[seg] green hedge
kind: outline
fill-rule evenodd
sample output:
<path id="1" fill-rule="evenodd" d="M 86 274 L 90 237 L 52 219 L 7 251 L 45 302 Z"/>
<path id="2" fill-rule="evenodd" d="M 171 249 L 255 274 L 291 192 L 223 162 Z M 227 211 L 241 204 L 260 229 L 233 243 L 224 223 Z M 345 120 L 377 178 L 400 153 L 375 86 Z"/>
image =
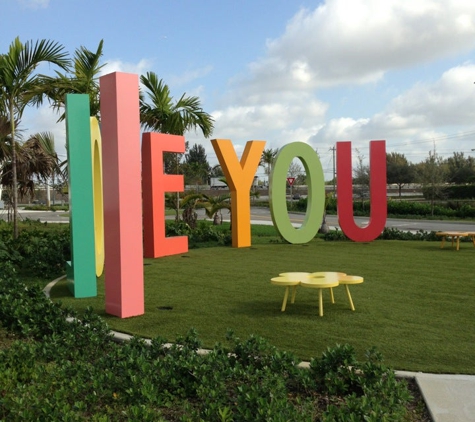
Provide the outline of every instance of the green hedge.
<path id="1" fill-rule="evenodd" d="M 14 241 L 11 224 L 0 221 L 0 258 L 8 259 L 11 264 L 26 273 L 31 273 L 38 277 L 50 278 L 58 275 L 64 272 L 65 261 L 70 260 L 71 253 L 70 246 L 70 236 L 69 225 L 50 225 L 43 223 L 28 220 L 21 223 L 18 238 Z"/>
<path id="2" fill-rule="evenodd" d="M 387 210 L 388 216 L 399 217 L 416 217 L 423 218 L 432 217 L 432 212 L 430 203 L 426 202 L 421 202 L 389 199 L 387 203 Z M 434 211 L 433 216 L 437 217 L 467 219 L 475 219 L 475 208 L 473 201 L 459 201 L 452 200 L 450 201 L 438 202 L 434 207 Z M 370 212 L 370 201 L 353 200 L 353 214 L 356 216 L 368 216 Z M 333 198 L 329 198 L 327 204 L 326 211 L 330 214 L 337 214 L 337 200 Z M 307 198 L 301 198 L 299 201 L 293 204 L 293 209 L 298 211 L 305 212 L 307 208 Z"/>
<path id="3" fill-rule="evenodd" d="M 444 193 L 446 194 L 448 198 L 453 199 L 475 199 L 475 184 L 470 184 L 468 185 L 452 185 L 448 186 L 444 189 Z"/>

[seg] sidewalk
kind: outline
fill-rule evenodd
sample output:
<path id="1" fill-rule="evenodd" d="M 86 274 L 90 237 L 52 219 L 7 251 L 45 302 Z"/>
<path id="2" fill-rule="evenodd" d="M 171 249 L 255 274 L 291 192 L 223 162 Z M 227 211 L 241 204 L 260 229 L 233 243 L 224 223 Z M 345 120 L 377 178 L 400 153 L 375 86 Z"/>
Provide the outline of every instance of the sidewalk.
<path id="1" fill-rule="evenodd" d="M 403 377 L 413 377 L 416 381 L 434 422 L 475 422 L 475 376 L 465 375 L 456 375 L 417 373 L 396 371 L 397 375 Z"/>

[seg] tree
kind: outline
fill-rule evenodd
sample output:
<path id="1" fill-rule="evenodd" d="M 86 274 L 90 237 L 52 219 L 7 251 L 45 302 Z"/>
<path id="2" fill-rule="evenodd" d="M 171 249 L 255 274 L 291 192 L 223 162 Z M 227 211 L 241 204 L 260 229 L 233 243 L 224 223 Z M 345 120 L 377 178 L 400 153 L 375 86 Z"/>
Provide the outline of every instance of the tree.
<path id="1" fill-rule="evenodd" d="M 53 103 L 53 107 L 57 110 L 64 109 L 64 105 L 65 95 L 69 93 L 85 94 L 89 94 L 90 116 L 100 117 L 100 105 L 99 84 L 98 80 L 100 71 L 106 64 L 100 64 L 100 60 L 103 54 L 103 40 L 101 40 L 95 52 L 89 50 L 83 46 L 76 50 L 73 60 L 73 64 L 72 75 L 68 73 L 61 73 L 57 71 L 55 77 L 46 76 L 41 79 L 41 83 L 44 91 L 47 96 Z M 65 111 L 60 116 L 59 121 L 65 120 Z"/>
<path id="2" fill-rule="evenodd" d="M 302 167 L 297 160 L 293 160 L 295 161 L 292 161 L 289 167 L 288 172 L 289 177 L 297 178 L 298 176 L 302 174 Z"/>
<path id="3" fill-rule="evenodd" d="M 213 225 L 218 225 L 222 224 L 222 217 L 221 210 L 226 209 L 231 212 L 230 198 L 231 198 L 229 194 L 217 195 L 216 196 L 208 195 L 203 194 L 203 205 L 207 217 L 213 220 Z"/>
<path id="4" fill-rule="evenodd" d="M 387 169 L 387 184 L 395 184 L 398 186 L 399 198 L 401 195 L 402 187 L 407 184 L 415 181 L 415 173 L 414 168 L 408 161 L 404 155 L 396 152 L 386 153 Z"/>
<path id="5" fill-rule="evenodd" d="M 10 123 L 5 115 L 0 112 L 0 168 L 3 163 L 10 155 L 10 151 L 9 147 L 10 143 Z"/>
<path id="6" fill-rule="evenodd" d="M 262 153 L 260 162 L 259 164 L 265 168 L 265 173 L 269 176 L 270 176 L 272 169 L 273 164 L 275 160 L 277 153 L 278 153 L 278 149 L 274 149 L 270 148 L 269 149 L 265 149 Z"/>
<path id="7" fill-rule="evenodd" d="M 9 137 L 10 135 L 10 123 L 7 118 L 5 113 L 0 108 L 0 171 L 3 172 L 3 165 L 9 160 L 10 154 L 10 147 L 9 149 L 10 141 Z M 0 201 L 2 201 L 4 196 L 3 195 L 3 187 L 0 180 Z M 0 107 L 3 105 L 0 103 Z"/>
<path id="8" fill-rule="evenodd" d="M 214 177 L 218 178 L 220 177 L 224 177 L 224 173 L 220 165 L 219 164 L 214 166 L 213 166 L 210 171 L 210 177 Z"/>
<path id="9" fill-rule="evenodd" d="M 188 151 L 185 155 L 184 171 L 186 184 L 206 184 L 211 170 L 204 147 L 199 144 L 194 144 Z"/>
<path id="10" fill-rule="evenodd" d="M 182 215 L 183 220 L 190 228 L 195 229 L 197 225 L 198 216 L 196 212 L 196 208 L 200 205 L 203 199 L 203 195 L 200 193 L 191 193 L 182 198 L 181 204 L 183 208 L 183 217 Z"/>
<path id="11" fill-rule="evenodd" d="M 447 177 L 449 182 L 458 184 L 471 183 L 475 183 L 475 160 L 472 156 L 465 157 L 463 152 L 454 152 L 452 157 L 449 157 L 446 162 L 447 166 Z"/>
<path id="12" fill-rule="evenodd" d="M 445 199 L 445 189 L 446 191 L 445 183 L 447 179 L 447 173 L 442 158 L 434 151 L 429 151 L 429 155 L 424 162 L 421 163 L 417 166 L 418 170 L 418 178 L 423 188 L 423 192 L 425 197 L 430 200 L 431 209 L 431 213 L 433 216 L 435 201 L 438 199 Z"/>
<path id="13" fill-rule="evenodd" d="M 202 110 L 199 98 L 195 96 L 187 97 L 185 92 L 178 101 L 174 102 L 168 86 L 153 72 L 148 72 L 140 77 L 140 81 L 145 87 L 145 95 L 142 94 L 140 100 L 140 117 L 142 125 L 149 129 L 162 133 L 182 135 L 187 131 L 200 129 L 206 138 L 211 136 L 214 126 L 214 120 L 211 115 Z"/>
<path id="14" fill-rule="evenodd" d="M 140 120 L 144 128 L 158 132 L 177 135 L 184 135 L 186 131 L 200 129 L 203 134 L 206 138 L 211 136 L 214 126 L 214 120 L 211 115 L 203 111 L 199 98 L 194 96 L 188 97 L 185 92 L 175 103 L 168 87 L 154 72 L 148 72 L 140 77 L 140 81 L 145 88 L 145 92 L 141 92 L 140 97 Z M 175 154 L 175 169 L 169 172 L 178 174 L 181 155 Z M 176 218 L 179 219 L 179 201 L 177 200 Z M 165 158 L 164 163 L 167 172 L 167 163 Z M 170 153 L 164 156 L 170 157 Z"/>
<path id="15" fill-rule="evenodd" d="M 362 203 L 364 203 L 364 199 L 369 195 L 369 189 L 370 181 L 369 166 L 364 164 L 364 155 L 362 155 L 358 149 L 356 149 L 357 157 L 357 164 L 353 172 L 354 193 L 360 198 Z"/>
<path id="16" fill-rule="evenodd" d="M 17 173 L 18 191 L 21 197 L 28 195 L 33 196 L 36 180 L 39 179 L 44 182 L 58 169 L 58 158 L 54 146 L 54 138 L 52 134 L 48 132 L 34 134 L 26 142 L 22 144 L 17 143 L 16 147 L 17 163 Z M 11 196 L 13 195 L 13 187 L 12 166 L 11 161 L 5 161 L 1 169 L 0 178 L 1 184 L 9 189 Z"/>
<path id="17" fill-rule="evenodd" d="M 5 116 L 10 123 L 10 142 L 12 177 L 13 233 L 14 238 L 18 238 L 17 207 L 18 209 L 17 174 L 16 138 L 17 125 L 20 121 L 26 106 L 33 104 L 41 104 L 42 92 L 38 89 L 41 84 L 41 76 L 35 73 L 37 66 L 44 62 L 54 64 L 65 70 L 69 67 L 69 61 L 63 47 L 59 44 L 48 40 L 28 41 L 24 45 L 18 37 L 10 45 L 7 53 L 0 55 L 0 109 L 5 112 Z"/>

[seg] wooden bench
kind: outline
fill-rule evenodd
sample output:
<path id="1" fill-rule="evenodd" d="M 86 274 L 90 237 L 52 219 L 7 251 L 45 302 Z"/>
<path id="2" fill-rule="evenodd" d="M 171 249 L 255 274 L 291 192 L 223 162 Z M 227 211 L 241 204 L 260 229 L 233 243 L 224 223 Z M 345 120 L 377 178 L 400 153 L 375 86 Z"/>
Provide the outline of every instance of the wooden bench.
<path id="1" fill-rule="evenodd" d="M 460 245 L 460 238 L 463 237 L 471 237 L 472 241 L 475 247 L 475 232 L 469 232 L 449 231 L 445 231 L 443 232 L 436 232 L 436 236 L 438 236 L 442 237 L 441 246 L 441 248 L 443 248 L 445 243 L 446 237 L 447 237 L 451 238 L 451 242 L 452 248 L 454 245 L 454 240 L 456 244 L 456 249 L 458 252 Z"/>

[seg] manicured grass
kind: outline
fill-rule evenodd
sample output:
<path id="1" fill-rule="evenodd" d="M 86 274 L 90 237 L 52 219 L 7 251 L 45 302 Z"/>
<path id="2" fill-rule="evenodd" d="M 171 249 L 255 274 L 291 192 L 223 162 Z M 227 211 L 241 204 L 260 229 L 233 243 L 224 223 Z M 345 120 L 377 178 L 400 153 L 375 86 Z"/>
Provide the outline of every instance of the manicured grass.
<path id="1" fill-rule="evenodd" d="M 475 374 L 474 350 L 475 332 L 473 299 L 475 284 L 473 269 L 475 249 L 471 244 L 463 244 L 459 252 L 447 246 L 441 250 L 439 242 L 401 241 L 375 241 L 370 243 L 328 242 L 316 239 L 307 245 L 290 245 L 255 237 L 251 248 L 236 249 L 225 247 L 194 249 L 183 255 L 144 260 L 146 311 L 144 316 L 122 319 L 106 315 L 103 280 L 98 281 L 98 298 L 73 300 L 64 282 L 58 283 L 52 291 L 52 297 L 76 308 L 91 306 L 106 320 L 112 329 L 147 337 L 161 336 L 170 341 L 194 327 L 207 348 L 223 340 L 228 328 L 243 338 L 255 333 L 267 339 L 275 346 L 295 353 L 303 360 L 320 355 L 330 345 L 350 343 L 361 357 L 372 345 L 382 352 L 386 363 L 399 370 Z M 350 287 L 356 311 L 352 313 L 343 287 L 334 288 L 336 303 L 331 305 L 328 292 L 324 291 L 324 317 L 318 317 L 318 290 L 299 288 L 295 304 L 288 304 L 286 312 L 280 312 L 284 289 L 270 284 L 270 278 L 286 271 L 339 271 L 364 277 L 364 283 Z"/>

